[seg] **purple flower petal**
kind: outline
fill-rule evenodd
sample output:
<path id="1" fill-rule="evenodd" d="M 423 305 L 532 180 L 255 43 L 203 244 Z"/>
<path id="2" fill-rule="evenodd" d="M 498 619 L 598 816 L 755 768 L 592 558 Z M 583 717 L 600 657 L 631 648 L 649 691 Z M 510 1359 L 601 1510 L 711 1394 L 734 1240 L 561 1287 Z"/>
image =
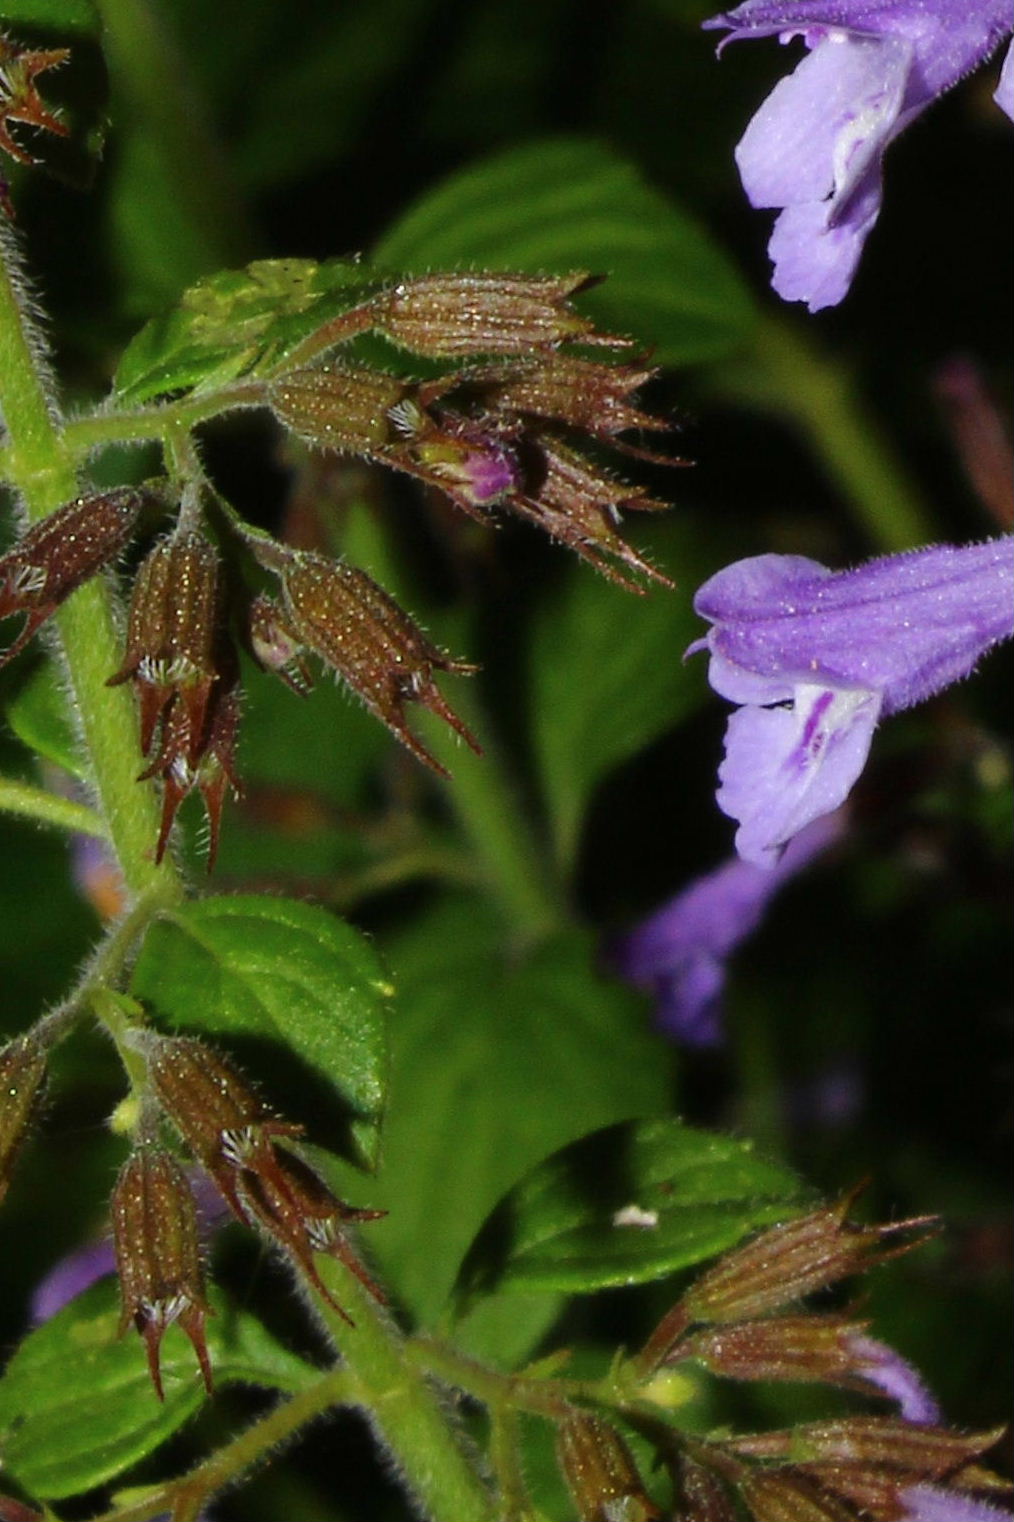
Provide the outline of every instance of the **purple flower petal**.
<path id="1" fill-rule="evenodd" d="M 905 1508 L 903 1515 L 905 1522 L 1009 1522 L 1012 1514 L 1007 1510 L 960 1491 L 929 1484 L 911 1485 L 899 1493 L 899 1498 Z"/>
<path id="2" fill-rule="evenodd" d="M 115 1252 L 110 1238 L 89 1244 L 60 1259 L 36 1286 L 31 1299 L 30 1318 L 33 1325 L 44 1323 L 97 1280 L 114 1272 L 116 1267 Z"/>
<path id="3" fill-rule="evenodd" d="M 783 43 L 801 36 L 809 52 L 789 78 L 780 81 L 750 123 L 736 153 L 745 190 L 753 206 L 783 208 L 768 249 L 775 266 L 773 285 L 782 298 L 805 301 L 812 312 L 838 303 L 849 289 L 866 237 L 878 218 L 881 196 L 881 159 L 890 142 L 939 96 L 986 59 L 1011 30 L 1010 7 L 999 0 L 882 0 L 794 1 L 748 0 L 704 23 L 705 27 L 730 29 L 724 43 L 777 35 Z M 1014 89 L 1005 66 L 997 101 L 1014 117 Z"/>
<path id="4" fill-rule="evenodd" d="M 735 152 L 747 196 L 754 207 L 783 207 L 825 202 L 833 194 L 844 199 L 862 178 L 898 116 L 913 48 L 907 41 L 835 34 L 803 59 L 791 76 L 779 82 L 752 120 Z M 825 204 L 825 224 L 832 208 Z"/>
<path id="5" fill-rule="evenodd" d="M 1006 53 L 994 99 L 998 106 L 1014 121 L 1014 45 L 1010 45 Z"/>
<path id="6" fill-rule="evenodd" d="M 839 304 L 850 288 L 865 242 L 879 215 L 881 200 L 879 171 L 875 179 L 868 181 L 861 192 L 849 200 L 847 214 L 831 222 L 831 202 L 819 202 L 785 207 L 776 220 L 768 247 L 773 264 L 772 287 L 783 300 L 805 301 L 811 313 Z"/>
<path id="7" fill-rule="evenodd" d="M 613 946 L 613 962 L 621 976 L 638 985 L 653 990 L 658 998 L 657 1021 L 661 1029 L 692 1048 L 716 1046 L 722 1040 L 721 1001 L 725 986 L 727 958 L 756 929 L 773 897 L 788 882 L 841 837 L 845 818 L 840 814 L 823 818 L 795 839 L 773 872 L 736 858 L 697 879 Z"/>
<path id="8" fill-rule="evenodd" d="M 882 691 L 885 715 L 922 701 L 972 671 L 979 657 L 994 644 L 1011 637 L 1014 620 L 1014 536 L 966 546 L 935 546 L 876 559 L 851 570 L 833 573 L 817 563 L 800 557 L 769 555 L 738 562 L 717 573 L 697 592 L 695 610 L 715 625 L 706 638 L 707 647 L 721 659 L 722 678 L 710 677 L 717 690 L 734 701 L 783 701 L 786 687 L 801 681 Z M 773 680 L 778 696 L 759 697 L 762 676 Z M 731 689 L 730 668 L 735 668 L 743 697 Z"/>
<path id="9" fill-rule="evenodd" d="M 777 862 L 786 843 L 808 824 L 843 804 L 865 764 L 882 703 L 876 691 L 837 689 L 800 684 L 790 706 L 769 708 L 743 707 L 730 717 L 726 738 L 726 756 L 718 771 L 720 786 L 715 797 L 722 812 L 741 822 L 735 841 L 740 858 L 763 867 Z"/>
<path id="10" fill-rule="evenodd" d="M 858 1358 L 854 1372 L 877 1387 L 898 1404 L 899 1413 L 904 1420 L 921 1425 L 939 1425 L 943 1418 L 938 1404 L 913 1366 L 888 1345 L 858 1332 L 849 1338 L 850 1351 Z"/>
<path id="11" fill-rule="evenodd" d="M 711 655 L 709 679 L 716 692 L 742 706 L 730 718 L 717 798 L 723 811 L 741 823 L 735 842 L 742 858 L 760 865 L 775 863 L 782 847 L 807 823 L 839 806 L 862 770 L 878 718 L 916 704 L 970 673 L 983 653 L 1014 634 L 1014 537 L 974 545 L 933 547 L 871 561 L 853 570 L 836 573 L 802 557 L 767 555 L 739 562 L 714 575 L 698 592 L 694 608 L 714 626 L 690 651 L 706 647 Z"/>

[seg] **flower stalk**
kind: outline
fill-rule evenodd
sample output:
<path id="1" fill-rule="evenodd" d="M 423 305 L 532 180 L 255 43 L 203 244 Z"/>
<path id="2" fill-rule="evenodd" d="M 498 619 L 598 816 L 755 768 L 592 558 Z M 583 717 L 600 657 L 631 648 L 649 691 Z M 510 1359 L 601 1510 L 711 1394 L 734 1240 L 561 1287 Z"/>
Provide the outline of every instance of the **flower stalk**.
<path id="1" fill-rule="evenodd" d="M 138 758 L 132 700 L 126 690 L 107 689 L 106 680 L 119 661 L 118 643 L 108 591 L 101 579 L 93 579 L 75 592 L 55 615 L 69 704 L 88 763 L 96 802 L 109 833 L 127 889 L 133 898 L 158 885 L 160 900 L 173 903 L 183 890 L 170 863 L 154 864 L 150 847 L 158 832 L 158 814 L 153 788 L 137 785 Z M 28 523 L 37 523 L 75 496 L 78 485 L 73 465 L 63 441 L 55 403 L 48 393 L 43 344 L 31 324 L 22 292 L 16 253 L 9 238 L 5 239 L 0 260 L 0 405 L 10 440 L 7 463 L 10 482 L 19 493 Z"/>

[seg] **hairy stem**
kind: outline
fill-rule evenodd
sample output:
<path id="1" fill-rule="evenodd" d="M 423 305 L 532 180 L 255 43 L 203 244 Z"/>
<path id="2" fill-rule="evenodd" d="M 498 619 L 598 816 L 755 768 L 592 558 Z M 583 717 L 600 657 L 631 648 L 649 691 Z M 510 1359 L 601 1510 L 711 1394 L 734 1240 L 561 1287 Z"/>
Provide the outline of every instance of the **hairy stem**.
<path id="1" fill-rule="evenodd" d="M 131 897 L 149 894 L 155 886 L 162 902 L 172 902 L 182 891 L 171 864 L 155 866 L 151 850 L 158 833 L 158 808 L 153 787 L 135 782 L 140 765 L 133 700 L 125 687 L 109 689 L 105 680 L 119 665 L 120 653 L 108 586 L 97 577 L 73 594 L 56 616 L 68 700 L 87 761 L 95 798 Z M 7 461 L 10 483 L 18 493 L 28 522 L 40 520 L 78 493 L 76 474 L 63 442 L 55 400 L 49 394 L 43 343 L 32 328 L 15 249 L 6 239 L 0 266 L 0 403 L 9 439 Z"/>
<path id="2" fill-rule="evenodd" d="M 165 1515 L 167 1507 L 172 1507 L 174 1522 L 192 1522 L 208 1500 L 246 1474 L 311 1421 L 328 1411 L 350 1402 L 349 1377 L 345 1368 L 335 1368 L 308 1388 L 281 1402 L 183 1477 L 149 1492 L 141 1498 L 117 1505 L 95 1518 L 95 1522 L 146 1522 L 153 1517 Z"/>
<path id="3" fill-rule="evenodd" d="M 498 1514 L 493 1498 L 474 1464 L 461 1431 L 414 1360 L 400 1331 L 350 1270 L 336 1259 L 319 1260 L 321 1276 L 329 1290 L 352 1318 L 352 1327 L 321 1299 L 315 1307 L 341 1351 L 348 1374 L 350 1399 L 359 1405 L 397 1465 L 404 1484 L 417 1503 L 423 1516 L 435 1522 L 493 1522 Z"/>
<path id="4" fill-rule="evenodd" d="M 47 791 L 32 784 L 0 776 L 0 811 L 34 820 L 39 823 L 72 832 L 84 834 L 105 839 L 106 832 L 101 819 L 89 806 Z"/>

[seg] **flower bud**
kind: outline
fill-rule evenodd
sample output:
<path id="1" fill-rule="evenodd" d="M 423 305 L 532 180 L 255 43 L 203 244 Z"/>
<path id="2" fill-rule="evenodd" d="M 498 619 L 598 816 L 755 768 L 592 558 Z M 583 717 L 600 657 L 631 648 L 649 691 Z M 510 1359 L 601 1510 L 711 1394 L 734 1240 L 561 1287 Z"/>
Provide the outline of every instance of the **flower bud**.
<path id="1" fill-rule="evenodd" d="M 337 1198 L 314 1170 L 297 1155 L 275 1146 L 275 1138 L 301 1136 L 303 1128 L 274 1116 L 225 1058 L 194 1038 L 163 1038 L 136 1031 L 131 1040 L 146 1056 L 150 1080 L 157 1099 L 240 1222 L 259 1227 L 294 1260 L 315 1288 L 345 1319 L 349 1319 L 321 1281 L 312 1257 L 317 1251 L 340 1259 L 379 1300 L 384 1298 L 349 1244 L 343 1228 L 349 1223 L 377 1219 L 385 1212 L 352 1207 Z"/>
<path id="2" fill-rule="evenodd" d="M 209 1311 L 204 1295 L 195 1203 L 182 1168 L 172 1155 L 160 1147 L 145 1144 L 138 1148 L 123 1166 L 114 1189 L 111 1206 L 115 1249 L 122 1297 L 121 1334 L 132 1321 L 145 1342 L 150 1373 L 158 1398 L 164 1399 L 159 1354 L 165 1329 L 177 1320 L 194 1347 L 206 1389 L 212 1393 L 212 1376 L 204 1329 L 205 1317 Z"/>
<path id="3" fill-rule="evenodd" d="M 407 727 L 403 709 L 406 701 L 417 701 L 446 721 L 476 752 L 480 747 L 446 702 L 433 680 L 434 670 L 469 674 L 475 667 L 455 660 L 434 646 L 388 594 L 361 570 L 309 553 L 292 557 L 282 577 L 287 621 L 298 640 L 329 664 L 412 753 L 442 776 L 446 771 Z"/>
<path id="4" fill-rule="evenodd" d="M 283 609 L 272 598 L 260 593 L 252 602 L 249 611 L 249 639 L 252 652 L 260 667 L 275 673 L 297 694 L 305 696 L 313 687 L 313 680 L 302 658 L 304 647 L 289 624 Z"/>
<path id="5" fill-rule="evenodd" d="M 729 1252 L 696 1280 L 681 1302 L 691 1322 L 726 1323 L 761 1316 L 916 1245 L 913 1231 L 932 1225 L 930 1218 L 919 1218 L 877 1226 L 859 1226 L 845 1220 L 854 1196 L 848 1195 L 844 1200 L 758 1234 L 744 1246 Z M 911 1239 L 893 1246 L 880 1245 L 907 1233 Z"/>
<path id="6" fill-rule="evenodd" d="M 142 753 L 150 753 L 157 722 L 176 701 L 187 711 L 185 757 L 192 767 L 200 756 L 211 692 L 218 678 L 218 649 L 220 641 L 220 571 L 218 555 L 209 542 L 196 532 L 179 532 L 161 540 L 148 555 L 137 573 L 131 598 L 125 656 L 121 667 L 107 682 L 111 687 L 133 678 L 140 703 L 140 736 Z"/>
<path id="7" fill-rule="evenodd" d="M 42 1097 L 46 1068 L 46 1058 L 43 1048 L 29 1036 L 18 1036 L 0 1048 L 0 1203 L 5 1197 L 14 1167 Z"/>
<path id="8" fill-rule="evenodd" d="M 417 354 L 439 359 L 481 354 L 523 355 L 535 348 L 576 340 L 588 345 L 622 346 L 630 341 L 595 332 L 593 321 L 573 311 L 568 299 L 599 282 L 582 271 L 562 276 L 533 276 L 491 273 L 438 273 L 403 281 L 384 296 L 373 299 L 374 326 L 397 344 Z"/>
<path id="9" fill-rule="evenodd" d="M 522 484 L 518 458 L 508 436 L 485 423 L 451 413 L 442 414 L 438 421 L 412 400 L 405 399 L 395 411 L 395 419 L 406 441 L 400 446 L 388 449 L 382 457 L 386 463 L 409 473 L 435 487 L 479 521 L 488 522 L 488 508 L 508 498 Z"/>
<path id="10" fill-rule="evenodd" d="M 906 1496 L 914 1485 L 947 1485 L 946 1495 L 972 1490 L 1007 1490 L 1009 1483 L 974 1461 L 1002 1436 L 1002 1429 L 979 1434 L 961 1434 L 936 1426 L 924 1426 L 896 1418 L 859 1417 L 809 1424 L 794 1429 L 762 1433 L 730 1440 L 726 1449 L 755 1460 L 780 1462 L 789 1467 L 800 1483 L 812 1487 L 823 1497 L 843 1503 L 883 1522 L 894 1522 L 907 1511 Z"/>
<path id="11" fill-rule="evenodd" d="M 267 385 L 267 398 L 279 421 L 315 446 L 373 455 L 397 436 L 391 413 L 410 388 L 408 381 L 362 366 L 332 362 L 325 365 L 292 371 Z"/>
<path id="12" fill-rule="evenodd" d="M 616 1430 L 596 1415 L 572 1412 L 561 1425 L 557 1437 L 557 1457 L 582 1522 L 652 1522 L 663 1515 L 646 1493 L 628 1446 Z"/>
<path id="13" fill-rule="evenodd" d="M 65 598 L 118 556 L 128 541 L 146 499 L 145 493 L 136 488 L 123 488 L 103 494 L 79 497 L 32 526 L 0 559 L 0 620 L 17 613 L 25 614 L 24 625 L 16 640 L 0 657 L 0 667 L 16 656 Z"/>

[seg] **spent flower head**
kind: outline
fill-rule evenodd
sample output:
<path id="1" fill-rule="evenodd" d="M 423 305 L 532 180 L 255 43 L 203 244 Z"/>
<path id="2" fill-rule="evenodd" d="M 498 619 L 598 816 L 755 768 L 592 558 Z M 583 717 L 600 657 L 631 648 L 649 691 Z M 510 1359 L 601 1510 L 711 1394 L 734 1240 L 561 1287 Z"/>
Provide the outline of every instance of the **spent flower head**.
<path id="1" fill-rule="evenodd" d="M 161 1343 L 167 1327 L 177 1321 L 192 1343 L 207 1391 L 212 1392 L 212 1374 L 203 1324 L 209 1311 L 205 1298 L 195 1202 L 183 1168 L 168 1151 L 149 1142 L 138 1146 L 123 1167 L 114 1188 L 111 1205 L 115 1251 L 122 1298 L 121 1334 L 132 1323 L 145 1341 L 151 1378 L 160 1401 L 164 1396 L 159 1359 Z"/>
<path id="2" fill-rule="evenodd" d="M 79 496 L 30 528 L 0 558 L 0 620 L 21 613 L 25 621 L 15 641 L 0 656 L 0 668 L 19 653 L 38 630 L 72 592 L 117 559 L 132 534 L 147 499 L 143 490 L 125 486 L 105 493 Z"/>
<path id="3" fill-rule="evenodd" d="M 301 1137 L 304 1128 L 275 1114 L 227 1058 L 195 1037 L 159 1037 L 150 1032 L 134 1032 L 131 1039 L 145 1057 L 153 1095 L 237 1218 L 246 1225 L 261 1229 L 296 1265 L 316 1290 L 342 1315 L 349 1319 L 322 1281 L 313 1259 L 316 1252 L 337 1258 L 379 1299 L 383 1297 L 355 1253 L 347 1235 L 348 1224 L 377 1219 L 383 1212 L 352 1207 L 336 1197 L 312 1167 L 279 1141 Z"/>

